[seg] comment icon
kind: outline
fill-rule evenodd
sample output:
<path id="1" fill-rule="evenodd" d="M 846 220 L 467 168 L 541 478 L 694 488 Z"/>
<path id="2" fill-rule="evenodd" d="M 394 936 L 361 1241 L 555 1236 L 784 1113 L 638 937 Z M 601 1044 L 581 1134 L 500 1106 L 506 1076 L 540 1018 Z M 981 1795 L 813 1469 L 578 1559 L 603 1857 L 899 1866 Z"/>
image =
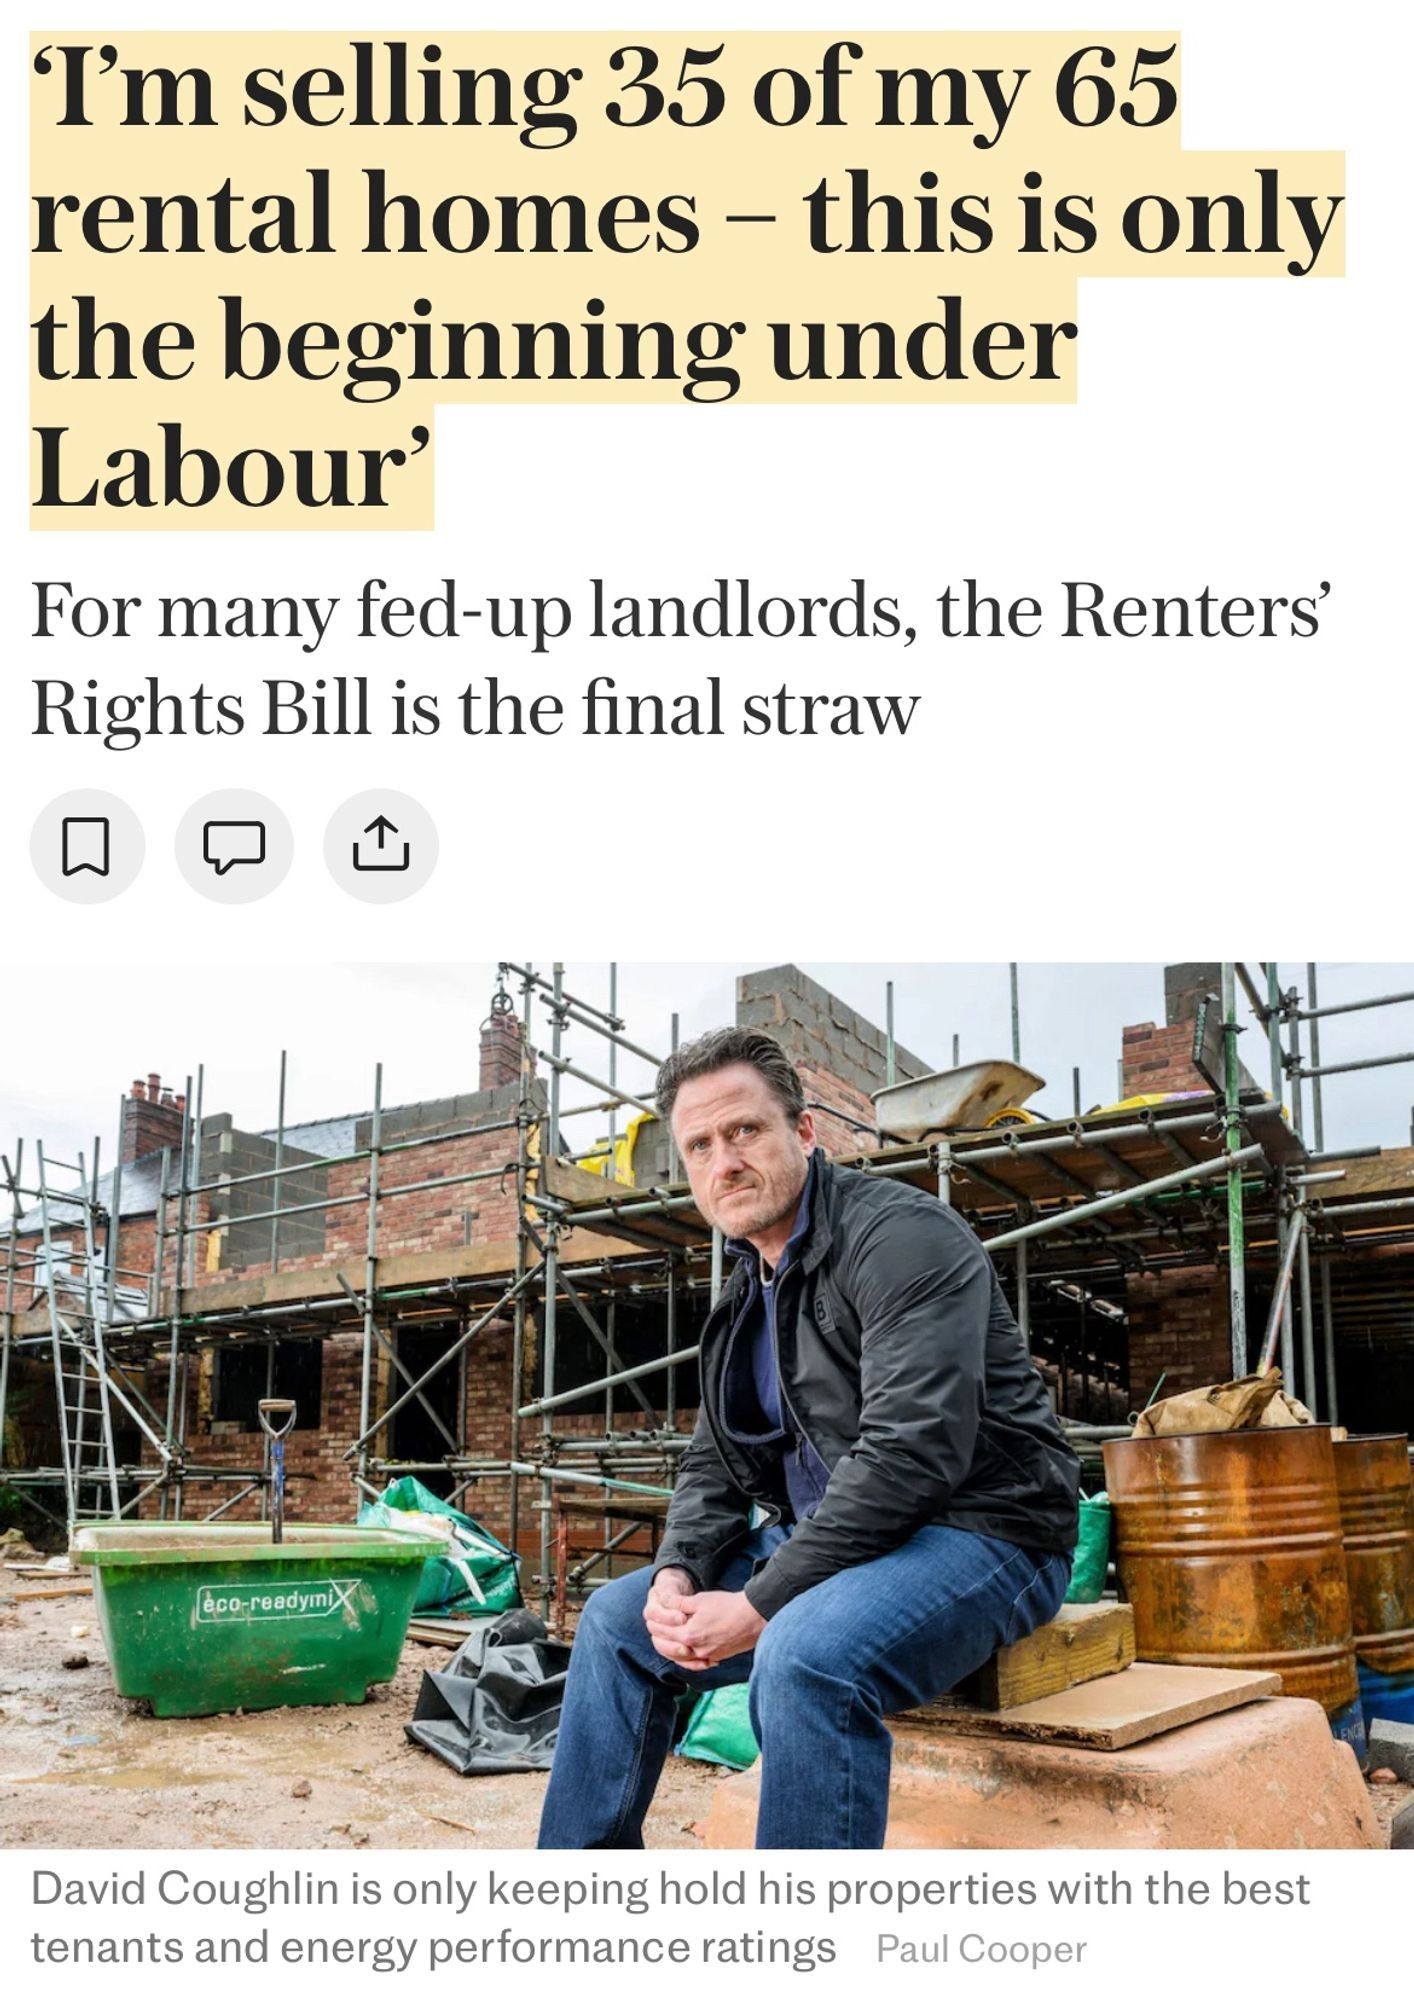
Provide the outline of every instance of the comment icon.
<path id="1" fill-rule="evenodd" d="M 207 900 L 225 904 L 247 904 L 266 897 L 279 888 L 291 868 L 295 843 L 288 818 L 270 797 L 251 791 L 231 789 L 209 793 L 189 806 L 178 826 L 175 845 L 178 865 L 189 886 Z"/>
<path id="2" fill-rule="evenodd" d="M 260 865 L 266 860 L 266 828 L 264 820 L 244 819 L 213 819 L 205 822 L 203 829 L 203 860 L 214 869 L 219 878 L 234 868 Z"/>

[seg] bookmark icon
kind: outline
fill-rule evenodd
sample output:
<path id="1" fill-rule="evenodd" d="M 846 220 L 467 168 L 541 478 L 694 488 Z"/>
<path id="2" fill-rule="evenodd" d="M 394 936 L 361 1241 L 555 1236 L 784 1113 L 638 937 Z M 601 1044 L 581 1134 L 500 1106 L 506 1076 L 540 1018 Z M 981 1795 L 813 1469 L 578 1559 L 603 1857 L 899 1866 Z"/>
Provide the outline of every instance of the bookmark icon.
<path id="1" fill-rule="evenodd" d="M 105 816 L 68 816 L 61 821 L 61 872 L 64 879 L 86 872 L 105 878 L 110 874 L 111 821 Z"/>

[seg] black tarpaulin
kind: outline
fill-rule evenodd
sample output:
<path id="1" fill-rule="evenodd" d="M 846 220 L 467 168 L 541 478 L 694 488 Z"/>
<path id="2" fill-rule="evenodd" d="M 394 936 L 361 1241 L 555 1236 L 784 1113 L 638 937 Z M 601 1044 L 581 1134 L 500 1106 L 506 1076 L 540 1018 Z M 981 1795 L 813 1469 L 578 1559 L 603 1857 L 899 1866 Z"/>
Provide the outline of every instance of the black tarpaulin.
<path id="1" fill-rule="evenodd" d="M 462 1776 L 549 1769 L 558 1731 L 571 1647 L 549 1639 L 543 1621 L 528 1611 L 516 1610 L 477 1626 L 456 1652 L 444 1672 L 425 1672 L 412 1720 L 405 1727 L 409 1740 L 433 1752 Z"/>

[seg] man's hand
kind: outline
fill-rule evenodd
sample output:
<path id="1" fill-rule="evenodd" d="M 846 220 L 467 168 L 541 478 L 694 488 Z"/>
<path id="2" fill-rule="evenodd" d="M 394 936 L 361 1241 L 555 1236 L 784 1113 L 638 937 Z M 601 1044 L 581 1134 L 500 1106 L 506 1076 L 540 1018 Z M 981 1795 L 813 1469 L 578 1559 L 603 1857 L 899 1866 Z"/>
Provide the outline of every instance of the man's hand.
<path id="1" fill-rule="evenodd" d="M 685 1668 L 699 1669 L 708 1664 L 685 1639 L 684 1626 L 688 1607 L 696 1593 L 696 1586 L 686 1571 L 668 1566 L 657 1573 L 645 1605 L 644 1618 L 655 1649 L 665 1658 Z"/>
<path id="2" fill-rule="evenodd" d="M 691 1656 L 680 1661 L 688 1670 L 697 1670 L 753 1649 L 767 1622 L 751 1605 L 744 1592 L 711 1591 L 694 1594 L 686 1603 L 675 1631 L 679 1643 L 685 1645 Z"/>

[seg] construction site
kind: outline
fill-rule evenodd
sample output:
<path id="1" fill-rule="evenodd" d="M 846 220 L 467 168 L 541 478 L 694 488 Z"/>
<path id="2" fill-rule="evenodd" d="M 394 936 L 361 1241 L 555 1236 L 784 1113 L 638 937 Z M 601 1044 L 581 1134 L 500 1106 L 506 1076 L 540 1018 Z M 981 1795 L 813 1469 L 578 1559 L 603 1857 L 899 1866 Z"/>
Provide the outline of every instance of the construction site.
<path id="1" fill-rule="evenodd" d="M 117 1130 L 66 1159 L 31 1132 L 6 1144 L 0 1489 L 14 1557 L 0 1591 L 0 1836 L 12 1844 L 514 1846 L 531 1844 L 544 1776 L 530 1770 L 466 1781 L 404 1737 L 423 1673 L 444 1666 L 476 1622 L 477 1606 L 413 1621 L 366 1699 L 161 1709 L 115 1687 L 93 1599 L 126 1526 L 179 1538 L 237 1528 L 347 1524 L 411 1481 L 512 1559 L 518 1597 L 563 1645 L 595 1588 L 653 1557 L 699 1406 L 698 1338 L 725 1281 L 723 1238 L 701 1214 L 648 1082 L 679 1039 L 677 1015 L 653 1044 L 619 1010 L 616 972 L 586 993 L 570 967 L 505 961 L 479 1012 L 474 1078 L 457 1050 L 439 1099 L 388 1103 L 376 1060 L 361 1108 L 315 1121 L 287 1119 L 287 1058 L 270 1078 L 269 1119 L 247 1130 L 223 1109 L 220 1052 L 190 1076 L 135 1079 L 120 1096 Z M 1153 968 L 1163 1018 L 1125 1025 L 1100 1102 L 1083 1102 L 1079 1076 L 1029 1072 L 1012 966 L 1010 1048 L 912 1051 L 895 1037 L 892 983 L 869 1020 L 793 964 L 740 974 L 735 1019 L 775 1037 L 800 1073 L 822 1151 L 845 1167 L 906 1182 L 960 1212 L 989 1253 L 1092 1498 L 1115 1518 L 1113 1552 L 1091 1603 L 1067 1605 L 1060 1678 L 1044 1643 L 941 1712 L 897 1722 L 890 1845 L 1031 1846 L 1054 1801 L 1056 1845 L 1384 1847 L 1414 1798 L 1414 1514 L 1407 1445 L 1414 1418 L 1414 1132 L 1393 1088 L 1380 1143 L 1326 1145 L 1342 1077 L 1414 1063 L 1401 1048 L 1323 1063 L 1321 1029 L 1335 1015 L 1407 1019 L 1414 992 L 1373 993 L 1322 1006 L 1317 968 L 1219 962 Z M 1210 1446 L 1318 1454 L 1233 1476 L 1290 1506 L 1253 1524 L 1230 1494 L 1193 1503 L 1191 1460 L 1130 1485 L 1146 1412 L 1251 1381 L 1268 1386 Z M 753 1771 L 673 1756 L 646 1831 L 650 1846 L 750 1845 Z M 1174 1595 L 1145 1596 L 1158 1531 L 1142 1512 L 1165 1481 L 1188 1492 L 1183 1533 L 1211 1516 L 1210 1546 L 1176 1554 L 1236 1579 L 1203 1632 L 1154 1636 Z M 1304 1621 L 1266 1629 L 1259 1603 L 1289 1560 Z M 1238 1802 L 1275 1774 L 1281 1801 L 1267 1816 Z M 287 1411 L 277 1439 L 261 1408 Z"/>

